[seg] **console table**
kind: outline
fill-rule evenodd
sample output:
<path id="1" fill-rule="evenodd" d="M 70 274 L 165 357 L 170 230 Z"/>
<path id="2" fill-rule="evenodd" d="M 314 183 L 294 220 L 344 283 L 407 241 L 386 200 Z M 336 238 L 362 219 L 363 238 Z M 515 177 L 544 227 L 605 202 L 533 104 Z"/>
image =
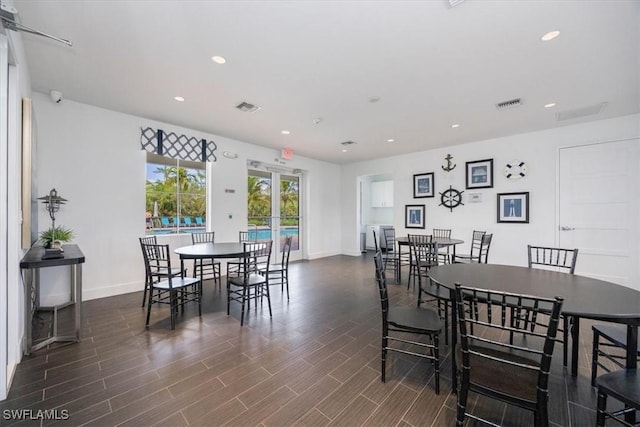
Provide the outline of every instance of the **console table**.
<path id="1" fill-rule="evenodd" d="M 77 342 L 81 340 L 82 288 L 82 265 L 85 261 L 84 255 L 76 244 L 69 244 L 63 246 L 62 258 L 42 259 L 46 249 L 37 246 L 30 248 L 20 262 L 20 266 L 23 275 L 25 308 L 25 337 L 22 351 L 27 355 L 54 342 Z M 39 299 L 40 285 L 40 268 L 63 266 L 69 265 L 71 269 L 70 292 L 70 301 L 63 304 L 50 307 L 41 307 Z M 49 337 L 35 344 L 32 343 L 32 324 L 34 313 L 39 310 L 46 310 L 53 311 L 53 324 L 52 331 Z M 75 334 L 66 336 L 58 335 L 57 326 L 57 311 L 71 305 L 75 305 Z"/>

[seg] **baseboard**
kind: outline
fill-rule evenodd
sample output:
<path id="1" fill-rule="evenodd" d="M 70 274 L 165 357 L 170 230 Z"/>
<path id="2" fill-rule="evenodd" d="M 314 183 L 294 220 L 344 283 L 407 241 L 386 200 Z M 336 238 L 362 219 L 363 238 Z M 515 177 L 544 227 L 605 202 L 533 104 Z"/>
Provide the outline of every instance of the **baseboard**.
<path id="1" fill-rule="evenodd" d="M 308 260 L 312 260 L 322 258 L 333 256 L 340 255 L 343 253 L 339 251 L 328 251 L 326 252 L 322 252 L 311 254 L 309 254 L 307 258 Z"/>
<path id="2" fill-rule="evenodd" d="M 144 290 L 144 281 L 137 281 L 133 282 L 103 287 L 101 288 L 83 289 L 83 295 L 82 300 L 86 301 L 106 297 L 124 294 L 133 292 L 142 291 Z"/>

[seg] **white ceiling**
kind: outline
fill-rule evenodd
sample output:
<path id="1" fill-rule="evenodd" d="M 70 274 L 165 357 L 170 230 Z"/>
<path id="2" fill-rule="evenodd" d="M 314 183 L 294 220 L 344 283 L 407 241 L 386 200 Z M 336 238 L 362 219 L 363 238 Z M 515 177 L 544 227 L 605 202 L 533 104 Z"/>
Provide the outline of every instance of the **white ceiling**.
<path id="1" fill-rule="evenodd" d="M 630 114 L 639 113 L 640 1 L 491 1 L 469 0 L 451 9 L 446 0 L 409 1 L 14 1 L 22 24 L 73 41 L 73 47 L 27 33 L 23 37 L 34 90 L 47 93 L 52 89 L 62 91 L 64 98 L 279 149 L 289 146 L 295 154 L 342 164 Z M 601 113 L 557 122 L 556 115 L 604 103 L 608 103 Z M 495 103 L 521 97 L 524 103 L 517 108 L 498 111 Z M 244 113 L 233 108 L 243 100 L 263 107 L 255 113 Z M 551 30 L 561 30 L 559 38 L 542 43 L 541 36 Z M 213 55 L 225 56 L 227 63 L 221 66 L 211 61 Z M 349 140 L 357 141 L 343 154 L 341 142 Z M 173 100 L 178 95 L 187 99 L 182 104 Z M 553 108 L 542 107 L 551 101 L 558 104 Z M 291 135 L 280 134 L 286 128 Z"/>

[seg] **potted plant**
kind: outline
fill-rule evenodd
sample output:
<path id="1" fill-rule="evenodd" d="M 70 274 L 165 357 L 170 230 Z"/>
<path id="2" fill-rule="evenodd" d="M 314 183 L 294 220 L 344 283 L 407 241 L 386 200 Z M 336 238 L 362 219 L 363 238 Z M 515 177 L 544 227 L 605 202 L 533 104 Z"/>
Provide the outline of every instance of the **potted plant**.
<path id="1" fill-rule="evenodd" d="M 44 247 L 48 249 L 52 248 L 56 248 L 60 249 L 60 243 L 72 240 L 73 236 L 73 231 L 63 226 L 54 226 L 45 231 L 41 232 L 40 235 L 39 241 Z"/>

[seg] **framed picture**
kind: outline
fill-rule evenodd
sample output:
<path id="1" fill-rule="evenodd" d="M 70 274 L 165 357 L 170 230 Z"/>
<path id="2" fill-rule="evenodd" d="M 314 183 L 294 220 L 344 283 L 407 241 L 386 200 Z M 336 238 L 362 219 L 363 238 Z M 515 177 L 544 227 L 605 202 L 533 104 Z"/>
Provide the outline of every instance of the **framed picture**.
<path id="1" fill-rule="evenodd" d="M 405 228 L 416 228 L 425 229 L 425 217 L 424 219 L 425 211 L 425 205 L 405 205 Z"/>
<path id="2" fill-rule="evenodd" d="M 466 162 L 466 189 L 487 188 L 493 188 L 493 159 L 482 160 L 470 162 Z"/>
<path id="3" fill-rule="evenodd" d="M 434 197 L 434 174 L 432 171 L 431 173 L 415 174 L 413 176 L 413 198 L 419 198 Z"/>
<path id="4" fill-rule="evenodd" d="M 522 192 L 520 193 L 501 193 L 497 194 L 497 223 L 529 223 L 529 192 Z"/>

